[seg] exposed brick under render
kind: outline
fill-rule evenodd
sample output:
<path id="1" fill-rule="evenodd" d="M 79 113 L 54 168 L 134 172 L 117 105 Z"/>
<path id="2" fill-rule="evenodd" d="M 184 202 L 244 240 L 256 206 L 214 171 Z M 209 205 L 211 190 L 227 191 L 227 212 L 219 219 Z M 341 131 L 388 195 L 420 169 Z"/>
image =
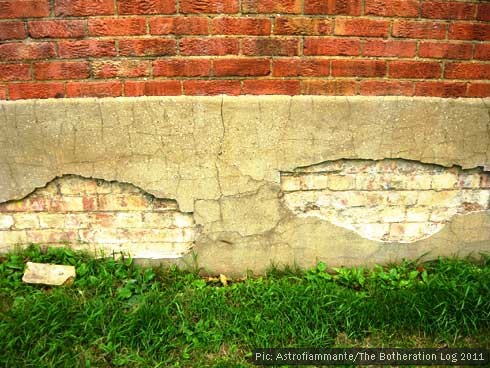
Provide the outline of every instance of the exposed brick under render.
<path id="1" fill-rule="evenodd" d="M 490 97 L 490 3 L 482 1 L 410 0 L 157 0 L 0 0 L 0 99 L 51 98 L 89 96 L 103 96 L 255 94 L 391 95 L 457 97 Z"/>
<path id="2" fill-rule="evenodd" d="M 412 161 L 387 159 L 379 161 L 359 160 L 341 160 L 329 162 L 297 170 L 293 173 L 282 173 L 281 183 L 286 205 L 297 215 L 318 217 L 354 231 L 367 238 L 379 241 L 409 243 L 431 236 L 441 230 L 456 215 L 462 215 L 474 212 L 490 210 L 490 173 L 478 169 L 466 170 L 423 164 Z"/>
<path id="3" fill-rule="evenodd" d="M 68 175 L 54 180 L 45 187 L 36 190 L 25 198 L 21 200 L 0 203 L 0 252 L 5 252 L 17 245 L 23 246 L 33 243 L 43 246 L 60 246 L 69 245 L 75 249 L 93 252 L 98 255 L 129 255 L 133 257 L 150 259 L 177 258 L 189 252 L 195 242 L 196 228 L 192 214 L 180 212 L 176 201 L 158 199 L 130 184 L 91 179 Z"/>
<path id="4" fill-rule="evenodd" d="M 490 174 L 479 169 L 463 170 L 402 160 L 386 159 L 381 161 L 361 160 L 337 160 L 298 169 L 293 172 L 281 173 L 281 188 L 284 193 L 284 204 L 296 215 L 302 217 L 314 216 L 351 230 L 368 239 L 386 242 L 411 243 L 433 235 L 443 229 L 454 216 L 490 210 Z M 68 175 L 51 181 L 45 188 L 38 189 L 23 199 L 0 204 L 0 251 L 4 252 L 18 245 L 23 246 L 34 243 L 44 246 L 58 246 L 69 245 L 74 248 L 105 255 L 121 254 L 150 259 L 177 258 L 189 253 L 194 246 L 197 232 L 193 214 L 180 212 L 176 201 L 156 198 L 130 184 L 91 179 Z"/>

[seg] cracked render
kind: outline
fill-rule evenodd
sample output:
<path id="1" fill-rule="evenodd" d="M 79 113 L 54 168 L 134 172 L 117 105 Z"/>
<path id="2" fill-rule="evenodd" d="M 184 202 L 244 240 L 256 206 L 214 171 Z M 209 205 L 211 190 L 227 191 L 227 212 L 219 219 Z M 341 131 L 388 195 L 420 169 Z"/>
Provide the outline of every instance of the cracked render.
<path id="1" fill-rule="evenodd" d="M 485 185 L 490 167 L 490 123 L 488 101 L 479 99 L 451 100 L 431 98 L 373 97 L 248 96 L 234 97 L 159 97 L 96 99 L 6 101 L 0 103 L 0 200 L 4 208 L 56 179 L 71 176 L 131 184 L 157 199 L 174 201 L 179 213 L 187 215 L 192 224 L 187 244 L 173 253 L 165 252 L 170 248 L 160 247 L 162 258 L 174 258 L 176 263 L 187 264 L 195 254 L 199 265 L 212 272 L 239 274 L 249 270 L 263 272 L 271 263 L 310 266 L 321 260 L 331 265 L 348 265 L 380 263 L 415 257 L 476 253 L 490 250 L 490 220 Z M 357 228 L 351 217 L 337 214 L 333 217 L 325 215 L 333 206 L 325 201 L 316 209 L 301 201 L 291 207 L 291 194 L 311 195 L 306 183 L 293 190 L 286 182 L 320 166 L 336 162 L 368 164 L 367 172 L 382 164 L 405 165 L 411 162 L 413 172 L 422 171 L 431 177 L 429 187 L 417 191 L 417 202 L 401 198 L 383 209 L 405 208 L 397 223 L 406 223 L 417 216 L 415 206 L 430 207 L 431 214 L 419 222 L 444 224 L 421 231 L 410 225 L 401 231 L 381 212 L 371 214 L 381 228 L 376 231 Z M 437 174 L 458 177 L 451 188 L 437 188 Z M 439 206 L 436 197 L 443 191 L 459 191 L 454 200 Z M 476 172 L 479 182 L 469 189 L 465 185 Z M 441 207 L 442 220 L 431 220 L 436 207 Z M 361 191 L 356 179 L 347 190 Z M 95 237 L 87 240 L 97 243 L 102 239 Z M 411 182 L 405 177 L 401 177 L 402 184 Z M 481 193 L 477 197 L 462 193 Z M 335 191 L 327 186 L 320 191 Z M 137 243 L 125 249 L 136 249 Z"/>

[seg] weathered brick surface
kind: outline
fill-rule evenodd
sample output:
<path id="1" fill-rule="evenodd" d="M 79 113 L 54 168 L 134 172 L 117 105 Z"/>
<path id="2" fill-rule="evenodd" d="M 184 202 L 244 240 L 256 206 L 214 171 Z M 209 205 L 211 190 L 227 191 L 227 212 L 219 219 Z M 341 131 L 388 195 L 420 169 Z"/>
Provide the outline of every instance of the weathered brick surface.
<path id="1" fill-rule="evenodd" d="M 66 176 L 54 180 L 44 188 L 37 190 L 24 199 L 0 204 L 0 242 L 2 246 L 25 245 L 29 243 L 37 243 L 43 246 L 61 246 L 67 243 L 77 249 L 91 250 L 95 249 L 108 255 L 122 252 L 136 257 L 153 258 L 172 258 L 181 256 L 192 248 L 196 233 L 193 216 L 179 211 L 175 201 L 158 199 L 129 184 L 90 179 L 74 176 Z"/>
<path id="2" fill-rule="evenodd" d="M 126 81 L 124 87 L 125 85 L 125 96 L 139 96 L 152 95 L 173 96 L 181 94 L 181 85 L 180 81 L 158 80 L 160 81 Z"/>
<path id="3" fill-rule="evenodd" d="M 200 17 L 195 16 L 191 17 L 186 17 L 182 18 L 174 17 L 157 17 L 149 19 L 149 24 L 150 34 L 155 35 L 207 35 L 209 32 L 209 19 L 206 17 Z"/>
<path id="4" fill-rule="evenodd" d="M 163 76 L 167 77 L 186 76 L 191 77 L 206 76 L 210 75 L 211 71 L 211 61 L 207 59 L 165 59 L 155 61 L 153 65 L 153 74 L 156 76 Z"/>
<path id="5" fill-rule="evenodd" d="M 85 36 L 86 21 L 82 20 L 58 20 L 54 21 L 32 21 L 28 22 L 28 31 L 30 36 L 34 38 L 80 38 Z"/>
<path id="6" fill-rule="evenodd" d="M 410 243 L 428 237 L 442 229 L 455 215 L 490 210 L 490 174 L 477 169 L 465 170 L 423 164 L 400 160 L 386 159 L 381 161 L 347 160 L 333 161 L 288 173 L 281 173 L 281 187 L 285 193 L 284 200 L 288 208 L 296 214 L 302 216 L 315 216 L 352 230 L 363 236 L 377 241 Z"/>
<path id="7" fill-rule="evenodd" d="M 420 5 L 419 0 L 366 0 L 365 5 L 365 13 L 370 15 L 383 16 L 394 17 L 392 16 L 401 17 L 416 17 L 419 15 L 419 11 Z"/>
<path id="8" fill-rule="evenodd" d="M 0 0 L 0 69 L 0 99 L 164 95 L 189 94 L 198 95 L 265 93 L 308 94 L 433 96 L 450 98 L 465 97 L 490 97 L 487 71 L 490 60 L 490 5 L 478 0 L 152 0 Z M 63 66 L 66 61 L 81 63 L 81 70 L 54 70 L 56 65 Z M 167 71 L 157 66 L 170 56 L 172 67 Z M 52 65 L 50 70 L 44 70 L 39 64 Z M 55 79 L 57 84 L 38 83 Z M 210 59 L 201 63 L 199 56 Z M 190 70 L 190 65 L 197 66 L 195 71 Z M 287 65 L 291 65 L 291 71 L 284 70 Z"/>
<path id="9" fill-rule="evenodd" d="M 121 82 L 116 81 L 104 82 L 94 82 L 68 82 L 66 85 L 66 96 L 69 97 L 114 97 L 121 96 L 122 92 L 122 86 Z"/>
<path id="10" fill-rule="evenodd" d="M 64 79 L 83 79 L 89 77 L 89 66 L 88 62 L 56 62 L 48 63 L 42 62 L 44 63 L 34 63 L 34 75 L 36 79 L 41 80 Z"/>
<path id="11" fill-rule="evenodd" d="M 174 0 L 119 0 L 117 5 L 119 14 L 170 14 L 175 13 L 176 9 L 176 4 Z"/>
<path id="12" fill-rule="evenodd" d="M 12 18 L 35 17 L 44 17 L 49 16 L 50 10 L 50 5 L 48 0 L 4 0 L 0 2 L 0 14 L 2 18 Z"/>
<path id="13" fill-rule="evenodd" d="M 141 77 L 148 76 L 149 74 L 150 65 L 149 61 L 142 62 L 140 61 L 127 59 L 118 61 L 120 60 L 115 61 L 111 60 L 107 61 L 97 61 L 92 64 L 92 72 L 95 78 L 102 79 L 117 77 Z"/>
<path id="14" fill-rule="evenodd" d="M 333 15 L 335 14 L 352 15 L 356 16 L 361 15 L 362 5 L 362 0 L 304 0 L 304 14 L 328 14 Z"/>
<path id="15" fill-rule="evenodd" d="M 9 21 L 0 23 L 0 41 L 12 39 L 22 39 L 26 37 L 26 33 L 25 28 L 23 22 L 18 21 L 8 22 Z"/>

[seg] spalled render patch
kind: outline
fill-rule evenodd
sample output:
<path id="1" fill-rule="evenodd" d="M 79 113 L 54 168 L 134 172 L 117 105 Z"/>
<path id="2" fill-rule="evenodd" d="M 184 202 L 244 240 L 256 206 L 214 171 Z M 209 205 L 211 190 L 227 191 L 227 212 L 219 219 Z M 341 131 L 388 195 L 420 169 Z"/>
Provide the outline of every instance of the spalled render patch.
<path id="1" fill-rule="evenodd" d="M 0 245 L 5 251 L 14 246 L 35 243 L 44 246 L 57 246 L 69 244 L 76 249 L 88 250 L 100 255 L 124 254 L 136 258 L 159 259 L 180 257 L 190 251 L 194 244 L 196 229 L 192 214 L 180 212 L 176 201 L 155 198 L 130 184 L 83 178 L 78 176 L 63 176 L 52 181 L 46 187 L 36 190 L 24 199 L 0 204 Z"/>
<path id="2" fill-rule="evenodd" d="M 393 159 L 386 159 L 381 161 L 361 160 L 338 160 L 298 169 L 293 172 L 281 173 L 281 187 L 285 193 L 284 200 L 288 208 L 300 216 L 315 216 L 353 231 L 368 239 L 386 242 L 410 243 L 430 236 L 438 232 L 456 215 L 488 210 L 490 206 L 490 174 L 481 170 L 462 170 L 455 167 L 449 168 L 410 161 Z"/>

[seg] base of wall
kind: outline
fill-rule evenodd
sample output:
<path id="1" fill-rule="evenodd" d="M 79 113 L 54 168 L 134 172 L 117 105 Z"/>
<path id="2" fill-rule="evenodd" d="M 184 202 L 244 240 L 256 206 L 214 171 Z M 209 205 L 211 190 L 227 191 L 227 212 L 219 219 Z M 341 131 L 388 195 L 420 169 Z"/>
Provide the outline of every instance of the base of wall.
<path id="1" fill-rule="evenodd" d="M 332 266 L 383 263 L 422 256 L 459 255 L 490 251 L 490 112 L 488 100 L 450 100 L 430 98 L 372 97 L 248 96 L 220 97 L 189 97 L 89 99 L 0 102 L 0 251 L 31 242 L 57 245 L 69 243 L 78 248 L 110 252 L 126 252 L 137 258 L 193 265 L 197 258 L 197 264 L 212 273 L 241 274 L 248 270 L 260 273 L 272 264 L 296 264 L 306 268 L 321 260 Z"/>

